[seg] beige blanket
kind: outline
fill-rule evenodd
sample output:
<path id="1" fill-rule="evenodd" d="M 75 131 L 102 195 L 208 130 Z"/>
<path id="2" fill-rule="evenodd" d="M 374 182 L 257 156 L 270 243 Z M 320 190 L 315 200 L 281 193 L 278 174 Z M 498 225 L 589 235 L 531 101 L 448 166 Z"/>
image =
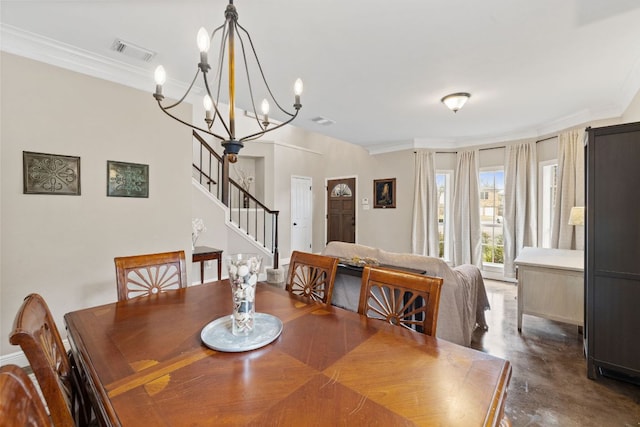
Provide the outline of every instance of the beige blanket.
<path id="1" fill-rule="evenodd" d="M 376 248 L 355 244 L 340 242 L 330 242 L 321 253 L 345 259 L 362 258 L 374 259 L 383 264 L 423 270 L 429 275 L 443 278 L 437 328 L 437 337 L 465 346 L 469 346 L 471 342 L 471 336 L 476 327 L 488 328 L 485 321 L 484 311 L 490 308 L 482 277 L 479 269 L 472 265 L 463 265 L 453 268 L 439 258 L 389 252 Z M 357 295 L 359 295 L 359 283 L 356 278 L 338 277 L 334 291 L 334 303 L 348 309 L 357 310 Z"/>

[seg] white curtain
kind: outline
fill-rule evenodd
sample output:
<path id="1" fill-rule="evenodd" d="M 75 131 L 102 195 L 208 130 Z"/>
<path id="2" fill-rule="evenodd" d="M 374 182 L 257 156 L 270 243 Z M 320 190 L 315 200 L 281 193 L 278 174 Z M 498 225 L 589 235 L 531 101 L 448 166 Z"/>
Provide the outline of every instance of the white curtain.
<path id="1" fill-rule="evenodd" d="M 415 177 L 412 234 L 412 250 L 414 254 L 439 257 L 438 211 L 438 197 L 436 181 L 435 154 L 432 151 L 420 150 L 415 154 Z"/>
<path id="2" fill-rule="evenodd" d="M 515 277 L 515 269 L 514 260 L 524 246 L 537 247 L 537 161 L 535 142 L 506 146 L 505 166 L 504 231 L 504 277 Z"/>
<path id="3" fill-rule="evenodd" d="M 551 242 L 552 248 L 569 249 L 584 249 L 584 227 L 568 225 L 571 207 L 585 205 L 584 168 L 584 129 L 574 129 L 559 135 L 558 146 L 558 167 L 556 197 L 553 212 L 553 224 Z"/>
<path id="4" fill-rule="evenodd" d="M 478 179 L 479 171 L 477 150 L 458 152 L 454 186 L 454 194 L 452 206 L 453 222 L 453 245 L 454 255 L 453 260 L 455 265 L 472 264 L 481 267 L 482 255 L 480 220 L 479 188 Z"/>

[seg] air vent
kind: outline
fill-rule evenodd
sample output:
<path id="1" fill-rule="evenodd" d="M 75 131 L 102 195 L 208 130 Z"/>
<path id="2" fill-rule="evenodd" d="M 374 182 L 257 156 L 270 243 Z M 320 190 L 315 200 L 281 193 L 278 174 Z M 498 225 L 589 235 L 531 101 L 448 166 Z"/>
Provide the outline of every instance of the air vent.
<path id="1" fill-rule="evenodd" d="M 141 47 L 126 41 L 119 39 L 115 39 L 111 47 L 112 50 L 123 54 L 129 57 L 144 61 L 149 63 L 156 53 L 147 49 Z"/>
<path id="2" fill-rule="evenodd" d="M 321 116 L 319 116 L 312 119 L 310 120 L 320 125 L 328 126 L 331 125 L 335 123 L 335 121 Z"/>

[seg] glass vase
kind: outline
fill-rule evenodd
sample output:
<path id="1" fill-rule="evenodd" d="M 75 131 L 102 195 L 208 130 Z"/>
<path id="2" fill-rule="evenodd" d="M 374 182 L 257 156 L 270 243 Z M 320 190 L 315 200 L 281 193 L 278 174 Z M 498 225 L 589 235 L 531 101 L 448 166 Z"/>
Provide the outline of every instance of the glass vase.
<path id="1" fill-rule="evenodd" d="M 226 257 L 226 263 L 228 271 L 229 280 L 232 292 L 232 334 L 236 336 L 245 336 L 251 334 L 254 328 L 255 306 L 255 291 L 262 259 L 261 257 L 255 254 L 234 254 Z"/>

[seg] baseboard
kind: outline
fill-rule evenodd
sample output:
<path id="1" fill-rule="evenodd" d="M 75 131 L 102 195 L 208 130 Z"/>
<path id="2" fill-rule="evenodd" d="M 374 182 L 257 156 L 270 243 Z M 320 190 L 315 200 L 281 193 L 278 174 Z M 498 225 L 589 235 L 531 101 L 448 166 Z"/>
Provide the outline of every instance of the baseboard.
<path id="1" fill-rule="evenodd" d="M 621 381 L 628 382 L 640 387 L 640 377 L 630 375 L 620 372 L 606 368 L 598 367 L 600 374 L 606 377 Z"/>
<path id="2" fill-rule="evenodd" d="M 0 366 L 8 365 L 9 364 L 13 364 L 19 366 L 23 368 L 30 366 L 28 360 L 23 351 L 16 351 L 18 352 L 11 353 L 4 355 L 0 356 Z M 63 339 L 63 344 L 67 352 L 70 348 L 69 344 L 68 339 Z"/>
<path id="3" fill-rule="evenodd" d="M 494 280 L 512 283 L 517 283 L 517 280 L 515 278 L 511 278 L 505 277 L 503 273 L 501 272 L 495 272 L 484 270 L 482 270 L 481 273 L 483 278 L 486 279 Z"/>
<path id="4" fill-rule="evenodd" d="M 28 360 L 22 351 L 17 352 L 8 354 L 0 356 L 0 365 L 4 366 L 10 364 L 17 365 L 23 368 L 29 366 Z"/>

